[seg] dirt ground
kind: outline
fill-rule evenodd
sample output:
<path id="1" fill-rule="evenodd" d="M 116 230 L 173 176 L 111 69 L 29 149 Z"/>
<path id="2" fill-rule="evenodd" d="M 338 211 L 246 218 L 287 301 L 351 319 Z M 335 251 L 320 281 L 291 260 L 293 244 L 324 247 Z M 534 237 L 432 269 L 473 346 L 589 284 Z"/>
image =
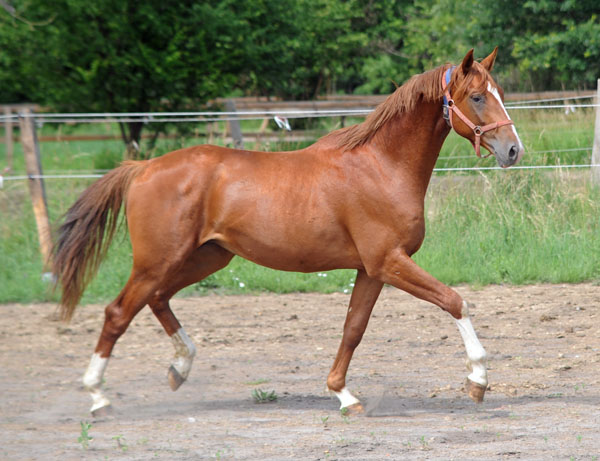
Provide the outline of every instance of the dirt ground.
<path id="1" fill-rule="evenodd" d="M 337 349 L 349 296 L 310 294 L 243 296 L 215 296 L 173 301 L 174 311 L 199 349 L 189 380 L 175 393 L 167 385 L 166 372 L 174 351 L 170 341 L 148 309 L 143 310 L 119 342 L 105 374 L 107 394 L 114 404 L 112 415 L 94 418 L 87 412 L 92 401 L 80 382 L 98 336 L 103 318 L 103 306 L 81 306 L 69 326 L 53 320 L 54 304 L 0 305 L 0 460 L 138 460 L 157 459 L 180 460 L 337 460 L 425 459 L 429 460 L 548 459 L 599 459 L 600 451 L 600 286 L 595 284 L 510 287 L 494 286 L 477 290 L 459 286 L 458 291 L 473 304 L 473 323 L 489 356 L 490 388 L 482 405 L 473 404 L 463 392 L 465 352 L 454 320 L 437 308 L 391 288 L 384 289 L 363 340 L 349 368 L 348 387 L 365 403 L 366 415 L 348 417 L 339 413 L 337 399 L 325 393 L 325 380 Z M 256 388 L 277 393 L 276 402 L 256 404 L 251 394 Z M 87 450 L 80 441 L 82 422 L 90 424 Z"/>

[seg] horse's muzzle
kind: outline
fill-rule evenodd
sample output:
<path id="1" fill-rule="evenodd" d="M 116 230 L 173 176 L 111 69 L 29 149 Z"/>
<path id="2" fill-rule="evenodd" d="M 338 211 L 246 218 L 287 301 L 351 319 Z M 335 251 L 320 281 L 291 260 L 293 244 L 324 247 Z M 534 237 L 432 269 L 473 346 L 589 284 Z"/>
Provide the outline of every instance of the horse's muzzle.
<path id="1" fill-rule="evenodd" d="M 493 151 L 499 165 L 503 168 L 507 168 L 514 165 L 519 161 L 522 156 L 524 148 L 518 143 L 511 143 L 506 146 L 499 146 L 494 148 Z"/>

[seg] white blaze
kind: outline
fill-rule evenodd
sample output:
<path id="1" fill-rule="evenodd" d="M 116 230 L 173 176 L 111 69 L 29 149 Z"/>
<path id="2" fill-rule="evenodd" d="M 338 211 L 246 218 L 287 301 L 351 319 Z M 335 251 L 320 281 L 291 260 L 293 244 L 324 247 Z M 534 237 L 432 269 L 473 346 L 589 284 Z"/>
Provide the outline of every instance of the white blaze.
<path id="1" fill-rule="evenodd" d="M 495 97 L 503 111 L 507 120 L 511 120 L 511 119 L 502 101 L 498 91 L 496 87 L 492 86 L 489 82 L 487 88 L 490 93 Z M 519 152 L 521 153 L 525 150 L 519 136 L 513 123 L 511 127 L 516 138 L 517 138 L 519 145 Z"/>

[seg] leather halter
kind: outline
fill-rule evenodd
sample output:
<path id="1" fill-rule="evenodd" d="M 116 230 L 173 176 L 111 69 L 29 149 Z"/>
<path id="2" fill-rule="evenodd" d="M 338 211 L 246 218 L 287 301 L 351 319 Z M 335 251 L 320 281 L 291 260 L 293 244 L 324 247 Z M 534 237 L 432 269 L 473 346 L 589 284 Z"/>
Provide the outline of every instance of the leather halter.
<path id="1" fill-rule="evenodd" d="M 494 130 L 502 126 L 515 124 L 512 120 L 508 119 L 503 121 L 495 122 L 482 126 L 476 125 L 470 121 L 456 105 L 450 94 L 448 87 L 451 79 L 452 71 L 456 68 L 453 66 L 446 71 L 442 77 L 442 88 L 444 92 L 443 99 L 443 116 L 451 128 L 454 128 L 452 118 L 453 114 L 456 114 L 475 134 L 475 142 L 470 141 L 474 147 L 476 155 L 481 159 L 480 146 L 481 136 L 488 131 Z M 483 158 L 489 157 L 493 153 L 490 153 Z"/>

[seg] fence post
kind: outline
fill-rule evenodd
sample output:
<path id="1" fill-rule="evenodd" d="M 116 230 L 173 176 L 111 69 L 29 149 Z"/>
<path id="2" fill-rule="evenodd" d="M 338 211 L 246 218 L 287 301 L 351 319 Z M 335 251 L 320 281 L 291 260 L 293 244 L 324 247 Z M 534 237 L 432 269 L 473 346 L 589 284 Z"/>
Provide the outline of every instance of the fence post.
<path id="1" fill-rule="evenodd" d="M 5 140 L 6 152 L 6 160 L 8 169 L 11 170 L 13 169 L 13 139 L 12 120 L 10 117 L 12 114 L 11 107 L 7 105 L 4 108 L 4 115 L 8 117 L 4 121 Z"/>
<path id="2" fill-rule="evenodd" d="M 597 92 L 595 100 L 596 107 L 595 128 L 593 146 L 591 161 L 591 165 L 600 165 L 600 79 L 598 79 L 597 84 Z M 593 184 L 600 186 L 600 166 L 591 166 L 591 180 Z"/>
<path id="3" fill-rule="evenodd" d="M 239 149 L 244 149 L 242 133 L 239 120 L 235 116 L 231 116 L 233 119 L 228 121 L 229 130 L 233 139 L 234 148 Z M 236 108 L 235 103 L 232 99 L 228 99 L 225 103 L 225 108 L 227 112 L 236 112 Z"/>
<path id="4" fill-rule="evenodd" d="M 48 211 L 44 183 L 41 177 L 42 171 L 39 146 L 35 126 L 35 119 L 29 115 L 33 114 L 30 109 L 24 109 L 19 115 L 20 136 L 24 154 L 27 173 L 29 177 L 28 184 L 37 226 L 39 242 L 44 265 L 44 272 L 50 267 L 51 251 L 52 245 Z"/>

